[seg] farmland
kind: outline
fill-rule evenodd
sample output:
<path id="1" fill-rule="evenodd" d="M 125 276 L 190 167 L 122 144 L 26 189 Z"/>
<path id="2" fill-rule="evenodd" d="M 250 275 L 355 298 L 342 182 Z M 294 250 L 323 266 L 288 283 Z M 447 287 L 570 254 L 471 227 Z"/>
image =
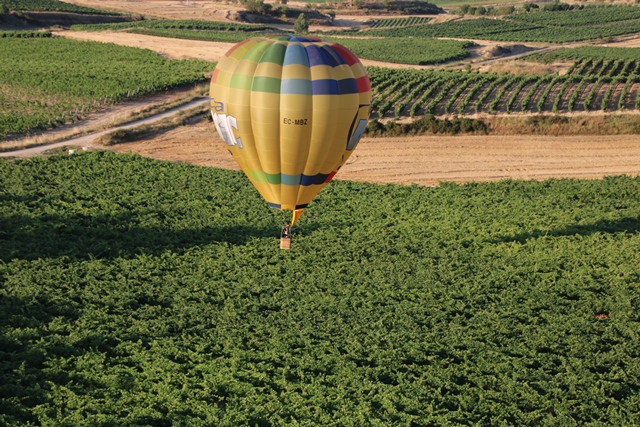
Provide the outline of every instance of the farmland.
<path id="1" fill-rule="evenodd" d="M 504 19 L 492 19 L 488 18 L 468 19 L 434 24 L 406 26 L 402 27 L 370 30 L 372 35 L 384 37 L 448 37 L 505 41 L 560 43 L 586 40 L 630 34 L 639 32 L 640 24 L 640 8 L 631 6 L 618 6 L 579 9 L 566 11 L 520 13 L 504 17 Z"/>
<path id="2" fill-rule="evenodd" d="M 0 257 L 2 350 L 1 420 L 6 426 L 33 425 L 287 425 L 445 425 L 449 424 L 508 425 L 638 425 L 637 392 L 640 385 L 638 358 L 638 251 L 639 179 L 622 177 L 594 180 L 505 181 L 492 184 L 444 185 L 432 188 L 334 182 L 319 196 L 299 224 L 292 252 L 279 252 L 274 235 L 284 216 L 267 208 L 240 173 L 150 160 L 136 156 L 97 153 L 0 163 L 0 241 L 4 249 Z"/>
<path id="3" fill-rule="evenodd" d="M 28 38 L 0 38 L 0 48 L 3 53 L 3 60 L 0 64 L 0 137 L 57 125 L 76 120 L 90 112 L 125 99 L 204 79 L 204 73 L 212 71 L 214 64 L 202 61 L 169 61 L 150 51 L 92 42 L 81 42 L 57 38 Z"/>
<path id="4" fill-rule="evenodd" d="M 372 109 L 378 116 L 411 117 L 427 114 L 472 114 L 480 112 L 486 113 L 589 111 L 599 110 L 606 111 L 640 109 L 640 99 L 638 95 L 640 64 L 634 59 L 581 59 L 574 62 L 566 75 L 490 73 L 470 73 L 461 71 L 395 70 L 373 67 L 368 67 L 373 89 Z M 560 57 L 568 59 L 572 55 L 583 55 L 579 52 L 563 53 L 551 52 L 551 59 Z M 544 61 L 547 57 L 534 55 L 532 59 Z M 616 57 L 615 49 L 609 48 L 612 57 Z M 626 58 L 623 51 L 617 57 Z"/>
<path id="5" fill-rule="evenodd" d="M 371 27 L 374 28 L 387 28 L 402 27 L 414 25 L 421 25 L 425 24 L 429 22 L 430 18 L 426 17 L 421 17 L 413 16 L 415 17 L 403 18 L 387 18 L 376 20 Z"/>
<path id="6" fill-rule="evenodd" d="M 56 0 L 0 0 L 0 6 L 6 6 L 9 10 L 20 11 L 43 11 L 66 12 L 92 14 L 109 14 L 113 13 L 102 10 L 80 6 Z"/>
<path id="7" fill-rule="evenodd" d="M 351 38 L 340 38 L 334 40 L 348 48 L 361 58 L 396 63 L 421 65 L 436 64 L 448 61 L 466 58 L 469 54 L 466 48 L 474 44 L 468 41 L 442 40 L 431 38 L 423 38 L 414 40 L 395 38 L 384 40 L 380 38 L 363 39 Z M 176 21 L 161 20 L 157 21 L 143 21 L 131 23 L 102 24 L 94 25 L 74 25 L 71 30 L 83 31 L 126 30 L 132 33 L 184 39 L 226 42 L 239 42 L 251 37 L 257 37 L 274 30 L 264 26 L 234 24 L 199 21 Z"/>

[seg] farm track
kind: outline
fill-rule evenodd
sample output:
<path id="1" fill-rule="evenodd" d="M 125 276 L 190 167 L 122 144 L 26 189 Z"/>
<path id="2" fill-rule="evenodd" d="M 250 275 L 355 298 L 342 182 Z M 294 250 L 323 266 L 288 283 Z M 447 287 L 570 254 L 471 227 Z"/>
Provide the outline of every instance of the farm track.
<path id="1" fill-rule="evenodd" d="M 95 145 L 93 141 L 101 136 L 114 131 L 122 129 L 128 129 L 143 125 L 148 125 L 173 116 L 183 111 L 209 103 L 209 97 L 201 98 L 152 116 L 109 128 L 101 131 L 82 136 L 74 137 L 57 142 L 43 145 L 10 151 L 0 152 L 0 157 L 17 158 L 32 157 L 60 147 L 71 146 L 95 147 L 104 148 Z"/>

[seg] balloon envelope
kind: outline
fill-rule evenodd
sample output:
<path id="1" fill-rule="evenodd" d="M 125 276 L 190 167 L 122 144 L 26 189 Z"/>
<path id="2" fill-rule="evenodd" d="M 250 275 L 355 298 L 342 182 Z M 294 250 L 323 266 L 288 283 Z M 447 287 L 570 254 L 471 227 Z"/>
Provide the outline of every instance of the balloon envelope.
<path id="1" fill-rule="evenodd" d="M 326 42 L 317 39 L 284 35 L 248 39 L 235 45 L 219 62 L 213 74 L 211 84 L 211 106 L 213 121 L 220 136 L 243 171 L 270 206 L 282 209 L 302 210 L 332 178 L 354 150 L 364 131 L 369 116 L 371 100 L 370 82 L 363 66 L 354 54 L 339 44 Z"/>

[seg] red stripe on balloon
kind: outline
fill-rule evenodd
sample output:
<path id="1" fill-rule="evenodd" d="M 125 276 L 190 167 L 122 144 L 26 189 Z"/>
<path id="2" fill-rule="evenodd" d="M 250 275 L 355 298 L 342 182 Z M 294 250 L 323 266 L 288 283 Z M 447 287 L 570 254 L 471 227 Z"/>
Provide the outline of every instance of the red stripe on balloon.
<path id="1" fill-rule="evenodd" d="M 371 90 L 370 82 L 369 78 L 366 75 L 356 79 L 356 81 L 359 93 L 363 93 Z"/>
<path id="2" fill-rule="evenodd" d="M 331 172 L 328 176 L 324 182 L 326 183 L 330 182 L 335 175 L 336 175 L 337 171 L 333 171 L 335 172 Z"/>
<path id="3" fill-rule="evenodd" d="M 331 47 L 337 51 L 345 60 L 349 66 L 353 65 L 359 62 L 358 58 L 350 51 L 346 48 L 338 43 L 334 43 Z"/>

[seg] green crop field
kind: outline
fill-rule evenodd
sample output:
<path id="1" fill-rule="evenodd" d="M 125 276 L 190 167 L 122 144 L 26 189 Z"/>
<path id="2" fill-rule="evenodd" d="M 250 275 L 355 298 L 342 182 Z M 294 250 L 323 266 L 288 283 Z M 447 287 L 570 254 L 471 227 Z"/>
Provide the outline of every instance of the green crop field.
<path id="1" fill-rule="evenodd" d="M 549 12 L 535 12 L 510 16 L 503 19 L 495 19 L 485 18 L 460 20 L 435 24 L 383 29 L 372 29 L 367 32 L 372 36 L 381 37 L 448 37 L 505 41 L 538 42 L 559 43 L 594 39 L 636 33 L 640 32 L 640 7 L 613 7 L 605 8 Z M 621 15 L 629 19 L 619 19 Z M 619 10 L 624 12 L 615 12 Z"/>
<path id="2" fill-rule="evenodd" d="M 71 30 L 82 31 L 101 31 L 110 30 L 115 31 L 129 29 L 164 29 L 187 30 L 206 30 L 229 31 L 245 31 L 249 32 L 256 31 L 263 31 L 271 28 L 266 26 L 224 22 L 193 20 L 144 20 L 140 21 L 135 21 L 114 23 L 98 24 L 79 24 L 71 26 Z"/>
<path id="3" fill-rule="evenodd" d="M 635 110 L 640 108 L 640 61 L 626 58 L 622 52 L 617 52 L 619 59 L 583 59 L 575 61 L 566 74 L 561 76 L 544 74 L 474 73 L 458 71 L 410 70 L 397 70 L 375 67 L 368 67 L 372 88 L 372 113 L 374 117 L 414 117 L 429 114 L 450 114 L 467 115 L 481 112 L 493 114 L 498 113 L 527 112 L 533 113 L 549 111 L 555 113 L 598 110 L 609 111 Z M 546 60 L 544 55 L 526 57 L 540 62 Z M 558 51 L 548 53 L 552 56 Z M 616 53 L 611 53 L 612 57 L 616 57 Z"/>
<path id="4" fill-rule="evenodd" d="M 45 11 L 66 12 L 92 14 L 117 14 L 117 13 L 94 9 L 76 5 L 56 0 L 0 0 L 0 6 L 5 5 L 9 10 L 22 11 Z"/>
<path id="5" fill-rule="evenodd" d="M 213 71 L 215 64 L 195 60 L 183 61 L 172 61 L 164 59 L 152 51 L 95 42 L 82 42 L 60 38 L 0 38 L 0 49 L 2 56 L 0 63 L 0 138 L 13 134 L 21 134 L 31 130 L 44 128 L 72 121 L 100 108 L 126 99 L 205 79 L 204 73 Z"/>
<path id="6" fill-rule="evenodd" d="M 386 18 L 377 20 L 370 26 L 373 28 L 387 28 L 402 27 L 414 25 L 423 25 L 429 22 L 431 18 L 425 17 L 412 16 L 407 18 Z"/>
<path id="7" fill-rule="evenodd" d="M 608 7 L 590 7 L 581 9 L 562 11 L 545 11 L 526 13 L 521 13 L 509 16 L 508 19 L 548 26 L 575 27 L 589 25 L 599 25 L 612 22 L 640 19 L 640 7 L 634 6 L 610 6 Z"/>
<path id="8" fill-rule="evenodd" d="M 470 55 L 467 49 L 475 44 L 468 41 L 446 40 L 431 38 L 410 39 L 396 38 L 381 39 L 375 38 L 364 39 L 352 38 L 337 38 L 333 40 L 353 51 L 359 58 L 396 63 L 421 65 L 436 64 L 452 60 L 464 59 Z"/>
<path id="9" fill-rule="evenodd" d="M 636 266 L 640 265 L 640 178 L 612 177 L 602 180 L 503 181 L 498 183 L 407 187 L 334 181 L 314 200 L 296 226 L 291 251 L 278 250 L 277 232 L 286 215 L 268 208 L 241 173 L 107 153 L 85 153 L 0 163 L 0 424 L 7 426 L 43 425 L 56 426 L 430 426 L 463 425 L 496 426 L 640 425 L 640 275 Z"/>
<path id="10" fill-rule="evenodd" d="M 605 46 L 583 46 L 575 48 L 567 48 L 557 49 L 549 52 L 535 53 L 522 58 L 523 60 L 547 63 L 596 59 L 627 61 L 636 61 L 640 60 L 640 49 L 636 48 L 625 48 Z"/>

